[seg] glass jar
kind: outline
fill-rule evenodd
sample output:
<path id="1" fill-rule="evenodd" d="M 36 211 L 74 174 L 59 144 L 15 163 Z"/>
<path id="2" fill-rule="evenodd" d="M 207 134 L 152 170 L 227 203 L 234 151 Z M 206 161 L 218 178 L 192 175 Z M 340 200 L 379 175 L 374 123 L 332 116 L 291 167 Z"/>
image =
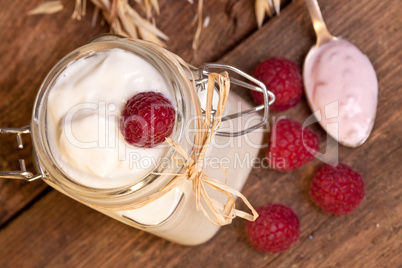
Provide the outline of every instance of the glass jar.
<path id="1" fill-rule="evenodd" d="M 170 158 L 175 153 L 172 148 L 167 148 L 165 157 L 153 165 L 147 174 L 117 186 L 95 187 L 82 184 L 68 174 L 59 164 L 50 145 L 48 113 L 48 97 L 57 79 L 70 64 L 80 59 L 90 57 L 97 53 L 117 48 L 133 53 L 152 65 L 162 76 L 169 88 L 176 110 L 176 120 L 173 132 L 170 137 L 189 154 L 193 148 L 194 135 L 197 131 L 196 118 L 202 118 L 205 104 L 201 101 L 205 94 L 208 75 L 213 70 L 225 70 L 243 77 L 253 82 L 252 84 L 231 77 L 231 83 L 252 90 L 264 92 L 265 104 L 253 108 L 243 102 L 239 96 L 232 92 L 230 93 L 220 129 L 207 150 L 206 161 L 210 164 L 205 166 L 204 171 L 209 176 L 224 183 L 227 177 L 227 185 L 238 191 L 243 187 L 262 143 L 263 133 L 262 127 L 268 122 L 268 106 L 275 100 L 273 94 L 267 91 L 263 84 L 237 69 L 230 66 L 215 64 L 204 64 L 201 68 L 179 66 L 157 46 L 143 41 L 133 40 L 111 35 L 107 35 L 98 38 L 70 53 L 54 66 L 43 82 L 35 100 L 31 124 L 18 129 L 2 128 L 0 133 L 15 133 L 20 148 L 22 147 L 21 134 L 32 133 L 34 165 L 38 173 L 35 175 L 25 169 L 24 161 L 20 159 L 21 171 L 0 172 L 1 178 L 23 179 L 30 181 L 41 178 L 48 184 L 62 193 L 99 211 L 115 219 L 134 227 L 183 245 L 196 245 L 204 242 L 213 237 L 219 228 L 208 220 L 202 212 L 197 210 L 191 181 L 182 182 L 165 195 L 141 208 L 125 210 L 124 207 L 152 195 L 168 184 L 175 176 L 183 171 L 184 167 L 176 164 L 172 161 L 163 161 Z M 208 190 L 208 194 L 217 199 L 223 198 L 215 191 Z M 227 172 L 226 178 L 222 169 Z M 256 112 L 262 111 L 262 115 Z"/>

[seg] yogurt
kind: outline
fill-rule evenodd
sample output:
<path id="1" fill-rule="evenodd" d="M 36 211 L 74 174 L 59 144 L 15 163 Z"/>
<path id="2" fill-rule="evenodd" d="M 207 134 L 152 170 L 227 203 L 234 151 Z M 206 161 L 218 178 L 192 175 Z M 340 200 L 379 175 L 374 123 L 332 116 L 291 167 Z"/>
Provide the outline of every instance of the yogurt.
<path id="1" fill-rule="evenodd" d="M 130 52 L 115 48 L 107 51 L 101 51 L 73 62 L 59 75 L 49 94 L 48 105 L 48 131 L 50 148 L 55 159 L 59 165 L 68 175 L 79 183 L 89 187 L 98 188 L 112 188 L 134 183 L 150 172 L 158 160 L 166 154 L 167 148 L 166 144 L 161 144 L 151 150 L 134 147 L 127 144 L 119 130 L 119 116 L 127 100 L 139 92 L 148 91 L 155 91 L 159 92 L 172 101 L 172 96 L 161 74 L 150 64 L 141 58 Z M 141 165 L 134 164 L 140 156 L 146 158 L 148 162 Z"/>
<path id="2" fill-rule="evenodd" d="M 306 94 L 308 98 L 310 106 L 313 112 L 317 112 L 318 121 L 331 136 L 346 146 L 355 147 L 365 142 L 369 135 L 373 126 L 375 118 L 378 92 L 378 84 L 375 71 L 367 56 L 362 53 L 357 47 L 345 40 L 337 40 L 325 44 L 317 48 L 306 60 L 304 68 L 304 79 Z"/>
<path id="3" fill-rule="evenodd" d="M 127 145 L 119 129 L 119 116 L 127 100 L 137 93 L 144 91 L 159 91 L 174 103 L 173 95 L 164 78 L 153 66 L 135 54 L 121 49 L 111 49 L 97 52 L 87 57 L 77 59 L 69 64 L 57 78 L 49 93 L 47 108 L 47 123 L 48 141 L 54 160 L 70 178 L 80 184 L 91 188 L 93 194 L 98 189 L 113 188 L 132 184 L 139 181 L 151 172 L 160 159 L 166 155 L 168 148 L 165 143 L 153 148 L 138 148 Z M 213 237 L 220 227 L 213 225 L 202 212 L 196 210 L 196 204 L 191 181 L 184 181 L 160 198 L 140 208 L 132 210 L 115 210 L 96 208 L 100 212 L 129 225 L 181 244 L 194 245 L 202 243 Z M 263 140 L 264 130 L 260 129 L 241 136 L 233 137 L 215 136 L 206 152 L 204 172 L 212 178 L 228 185 L 239 192 L 247 179 L 252 168 L 259 165 L 255 162 Z M 249 127 L 262 120 L 259 115 L 251 114 L 221 124 L 221 131 L 238 131 Z M 225 110 L 227 115 L 251 108 L 248 104 L 243 102 L 241 98 L 232 92 L 229 96 Z M 208 196 L 225 204 L 226 196 L 213 189 L 207 189 Z M 73 194 L 49 180 L 51 186 L 79 201 L 84 202 L 77 193 Z M 205 108 L 205 91 L 199 90 L 200 105 Z M 185 105 L 192 105 L 191 100 L 185 99 Z M 226 177 L 222 167 L 228 172 Z M 191 131 L 185 128 L 184 132 Z"/>

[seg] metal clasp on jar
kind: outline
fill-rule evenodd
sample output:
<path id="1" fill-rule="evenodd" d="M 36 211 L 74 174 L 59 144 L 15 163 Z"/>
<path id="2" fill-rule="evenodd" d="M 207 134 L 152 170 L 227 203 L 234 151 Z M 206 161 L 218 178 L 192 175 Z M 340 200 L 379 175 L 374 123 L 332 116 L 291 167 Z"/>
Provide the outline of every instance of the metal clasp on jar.
<path id="1" fill-rule="evenodd" d="M 273 104 L 275 100 L 274 94 L 266 89 L 265 85 L 260 81 L 256 79 L 244 72 L 232 66 L 220 64 L 209 63 L 203 65 L 198 69 L 200 78 L 195 81 L 198 90 L 207 90 L 208 75 L 213 72 L 217 72 L 228 71 L 231 83 L 239 86 L 246 89 L 256 91 L 263 93 L 264 99 L 264 104 L 262 104 L 253 108 L 236 113 L 235 113 L 222 117 L 222 121 L 232 120 L 236 118 L 256 112 L 263 111 L 261 122 L 255 124 L 240 131 L 233 132 L 217 131 L 217 135 L 223 136 L 234 137 L 246 134 L 267 124 L 268 120 L 269 112 L 269 106 Z M 229 73 L 235 73 L 246 79 L 252 83 L 242 81 L 238 79 L 231 77 Z"/>
<path id="2" fill-rule="evenodd" d="M 20 170 L 18 171 L 0 171 L 0 178 L 11 179 L 22 179 L 28 181 L 32 181 L 37 179 L 42 178 L 42 174 L 38 174 L 34 175 L 34 174 L 26 170 L 25 161 L 24 159 L 19 159 L 20 166 Z M 22 135 L 23 134 L 30 134 L 30 125 L 19 128 L 0 128 L 0 134 L 16 134 L 17 138 L 18 148 L 21 149 L 23 148 Z"/>

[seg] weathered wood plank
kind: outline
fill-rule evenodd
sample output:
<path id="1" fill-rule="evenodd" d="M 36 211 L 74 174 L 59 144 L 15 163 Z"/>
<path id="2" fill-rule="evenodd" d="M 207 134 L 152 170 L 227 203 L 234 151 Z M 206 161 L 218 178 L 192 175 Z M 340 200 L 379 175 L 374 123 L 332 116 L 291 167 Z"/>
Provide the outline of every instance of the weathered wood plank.
<path id="1" fill-rule="evenodd" d="M 402 173 L 399 163 L 402 158 L 402 121 L 400 117 L 402 110 L 399 104 L 402 88 L 402 78 L 395 73 L 401 70 L 402 58 L 401 47 L 402 31 L 402 21 L 397 8 L 402 6 L 401 1 L 392 1 L 385 3 L 374 3 L 370 1 L 352 2 L 345 4 L 340 1 L 320 1 L 329 29 L 336 35 L 340 35 L 356 44 L 371 60 L 377 72 L 380 90 L 376 122 L 371 136 L 364 146 L 354 149 L 339 146 L 339 159 L 362 173 L 365 178 L 367 195 L 361 207 L 353 214 L 343 217 L 335 217 L 322 214 L 310 203 L 308 195 L 308 184 L 314 169 L 320 162 L 315 160 L 312 164 L 290 174 L 258 170 L 249 179 L 245 192 L 247 196 L 252 196 L 252 203 L 260 205 L 271 201 L 284 203 L 293 206 L 301 218 L 303 234 L 300 241 L 291 252 L 274 257 L 268 261 L 270 267 L 360 267 L 399 267 L 402 262 L 399 252 L 402 246 L 401 237 L 401 199 L 402 195 L 400 178 Z M 297 2 L 285 9 L 280 17 L 270 21 L 263 34 L 259 31 L 222 58 L 221 62 L 227 62 L 245 70 L 251 71 L 258 61 L 273 56 L 285 56 L 297 62 L 301 65 L 307 52 L 314 43 L 314 32 L 302 2 Z M 285 115 L 303 122 L 311 114 L 304 99 L 300 104 L 285 113 L 275 114 L 274 116 Z M 249 257 L 255 261 L 255 267 L 262 264 L 261 257 L 256 254 Z M 322 144 L 325 139 L 325 134 L 320 128 L 314 128 L 319 133 Z M 268 191 L 254 196 L 262 188 Z M 249 53 L 249 58 L 242 55 Z M 261 46 L 262 42 L 268 45 Z"/>
<path id="2" fill-rule="evenodd" d="M 81 23 L 70 19 L 73 1 L 65 1 L 65 9 L 59 13 L 50 15 L 29 16 L 25 14 L 42 0 L 15 3 L 11 1 L 6 1 L 0 10 L 0 40 L 2 40 L 0 47 L 0 127 L 20 127 L 30 123 L 34 100 L 40 85 L 46 74 L 56 62 L 70 51 L 86 42 L 92 36 L 105 31 L 106 27 L 98 27 L 94 28 L 82 26 L 90 23 L 90 17 L 86 18 Z M 27 183 L 22 181 L 0 180 L 0 226 L 30 202 L 48 186 L 42 182 Z M 34 171 L 31 159 L 32 146 L 29 137 L 24 137 L 25 143 L 25 148 L 22 152 L 17 149 L 16 137 L 10 134 L 0 136 L 0 164 L 1 170 L 19 170 L 18 158 L 25 158 L 28 170 Z M 92 8 L 88 8 L 90 13 Z"/>
<path id="3" fill-rule="evenodd" d="M 371 59 L 378 75 L 380 90 L 377 119 L 370 139 L 361 147 L 354 149 L 339 147 L 340 160 L 364 174 L 367 196 L 356 212 L 343 218 L 324 214 L 311 203 L 308 194 L 309 180 L 316 167 L 321 163 L 317 160 L 291 173 L 281 173 L 262 168 L 253 170 L 243 192 L 256 207 L 269 202 L 278 202 L 291 206 L 300 217 L 302 229 L 300 241 L 291 249 L 283 254 L 271 255 L 257 252 L 247 243 L 242 220 L 235 220 L 234 224 L 223 228 L 214 239 L 199 247 L 182 247 L 126 226 L 108 218 L 56 192 L 52 191 L 39 200 L 0 231 L 0 267 L 7 267 L 69 267 L 106 266 L 184 267 L 400 267 L 401 262 L 402 234 L 401 223 L 402 211 L 401 162 L 402 156 L 401 139 L 402 127 L 401 112 L 402 78 L 400 74 L 402 62 L 401 32 L 402 22 L 400 16 L 401 2 L 397 0 L 389 1 L 326 1 L 320 1 L 328 25 L 334 34 L 340 34 L 360 47 Z M 285 56 L 301 64 L 304 56 L 315 40 L 303 1 L 297 1 L 284 9 L 280 16 L 268 22 L 264 27 L 219 60 L 249 71 L 262 59 L 272 56 Z M 311 114 L 303 99 L 297 106 L 283 114 L 301 121 Z M 325 144 L 325 132 L 314 126 L 321 139 L 321 149 Z M 0 111 L 0 119 L 8 114 L 4 111 Z"/>

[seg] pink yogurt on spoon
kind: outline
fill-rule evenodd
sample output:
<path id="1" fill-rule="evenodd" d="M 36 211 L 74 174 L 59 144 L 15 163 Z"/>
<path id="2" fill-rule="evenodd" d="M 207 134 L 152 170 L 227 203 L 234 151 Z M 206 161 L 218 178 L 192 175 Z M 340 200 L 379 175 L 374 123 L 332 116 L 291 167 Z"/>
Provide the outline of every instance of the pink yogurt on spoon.
<path id="1" fill-rule="evenodd" d="M 353 147 L 357 147 L 366 141 L 372 129 L 374 123 L 376 112 L 378 89 L 378 84 L 375 71 L 367 56 L 361 52 L 358 48 L 346 40 L 339 39 L 324 44 L 311 50 L 305 61 L 304 68 L 304 81 L 306 94 L 310 107 L 315 114 L 322 127 L 334 138 L 340 143 L 346 146 Z"/>

